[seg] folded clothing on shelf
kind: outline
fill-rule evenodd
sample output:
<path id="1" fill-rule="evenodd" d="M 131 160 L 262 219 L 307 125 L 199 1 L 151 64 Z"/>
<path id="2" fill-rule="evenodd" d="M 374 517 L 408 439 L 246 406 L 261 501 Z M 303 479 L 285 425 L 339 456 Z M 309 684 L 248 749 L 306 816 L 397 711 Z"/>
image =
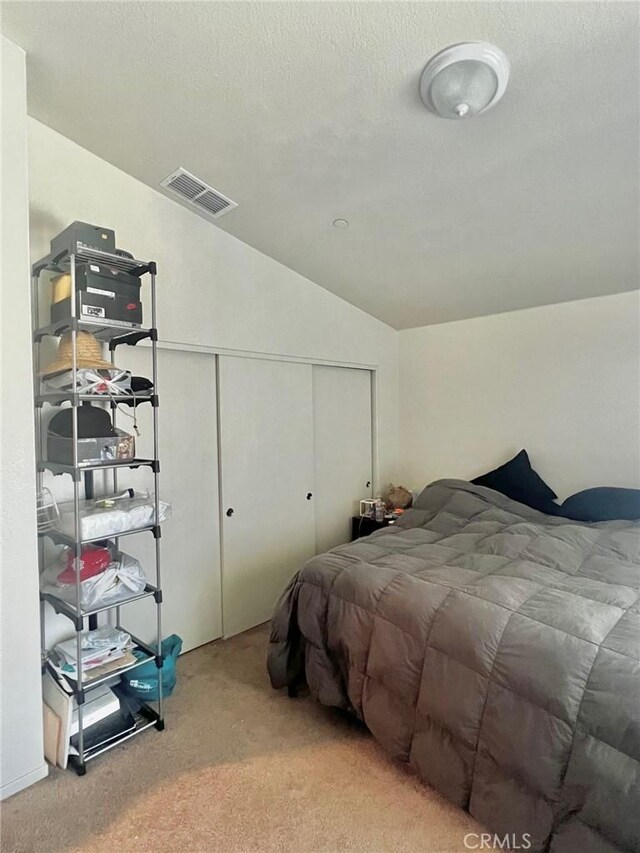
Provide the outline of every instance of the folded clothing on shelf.
<path id="1" fill-rule="evenodd" d="M 114 556 L 113 561 L 99 573 L 80 582 L 80 604 L 83 610 L 88 610 L 109 605 L 143 592 L 146 585 L 146 578 L 140 562 L 131 556 L 120 552 Z M 75 605 L 77 600 L 77 584 L 60 582 L 60 565 L 58 560 L 41 575 L 41 592 L 51 594 L 70 604 Z M 65 552 L 63 559 L 67 561 Z M 66 553 L 70 549 L 63 549 Z"/>
<path id="2" fill-rule="evenodd" d="M 133 497 L 113 499 L 113 506 L 106 506 L 110 501 L 109 496 L 94 500 L 80 500 L 80 538 L 85 540 L 90 539 L 102 539 L 164 522 L 171 515 L 171 505 L 163 501 L 159 501 L 159 517 L 157 522 L 155 516 L 155 503 L 148 493 L 135 492 Z M 71 537 L 75 536 L 74 505 L 71 501 L 58 505 L 60 517 L 57 529 L 66 535 Z"/>

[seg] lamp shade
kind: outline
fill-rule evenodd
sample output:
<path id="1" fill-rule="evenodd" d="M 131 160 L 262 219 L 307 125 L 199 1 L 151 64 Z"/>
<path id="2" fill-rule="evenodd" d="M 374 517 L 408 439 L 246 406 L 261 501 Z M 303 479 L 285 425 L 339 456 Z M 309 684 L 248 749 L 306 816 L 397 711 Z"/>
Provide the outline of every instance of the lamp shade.
<path id="1" fill-rule="evenodd" d="M 497 103 L 505 91 L 509 76 L 509 63 L 504 53 L 492 45 L 481 42 L 472 42 L 446 48 L 431 59 L 423 71 L 420 86 L 421 97 L 426 106 L 441 117 L 453 119 L 468 118 L 486 111 Z"/>

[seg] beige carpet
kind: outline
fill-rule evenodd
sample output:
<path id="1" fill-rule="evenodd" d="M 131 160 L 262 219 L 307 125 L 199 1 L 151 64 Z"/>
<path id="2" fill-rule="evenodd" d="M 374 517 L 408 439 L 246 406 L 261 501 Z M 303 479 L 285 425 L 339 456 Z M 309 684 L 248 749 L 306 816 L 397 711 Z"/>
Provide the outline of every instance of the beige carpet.
<path id="1" fill-rule="evenodd" d="M 49 777 L 2 804 L 2 853 L 73 851 L 97 853 L 169 853 L 217 851 L 221 853 L 335 851 L 442 853 L 464 851 L 464 834 L 482 830 L 468 815 L 451 805 L 418 781 L 407 768 L 389 760 L 364 728 L 338 712 L 323 708 L 309 698 L 292 700 L 270 688 L 264 667 L 268 632 L 264 626 L 225 642 L 217 641 L 180 658 L 177 692 L 167 701 L 167 728 L 162 734 L 152 729 L 90 764 L 84 779 L 69 771 L 51 770 Z"/>

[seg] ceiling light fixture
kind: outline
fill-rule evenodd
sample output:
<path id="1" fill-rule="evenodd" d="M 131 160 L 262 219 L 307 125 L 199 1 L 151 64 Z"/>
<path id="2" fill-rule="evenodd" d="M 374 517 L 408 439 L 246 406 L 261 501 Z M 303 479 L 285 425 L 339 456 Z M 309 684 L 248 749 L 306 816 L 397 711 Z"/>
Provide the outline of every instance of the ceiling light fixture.
<path id="1" fill-rule="evenodd" d="M 500 49 L 486 42 L 469 42 L 449 46 L 430 59 L 423 71 L 420 82 L 420 95 L 426 107 L 443 118 L 456 119 L 470 118 L 492 108 L 503 96 L 509 79 L 510 67 L 507 57 Z"/>
<path id="2" fill-rule="evenodd" d="M 349 223 L 347 220 L 340 218 L 333 220 L 333 226 L 337 228 L 344 229 L 349 227 Z"/>

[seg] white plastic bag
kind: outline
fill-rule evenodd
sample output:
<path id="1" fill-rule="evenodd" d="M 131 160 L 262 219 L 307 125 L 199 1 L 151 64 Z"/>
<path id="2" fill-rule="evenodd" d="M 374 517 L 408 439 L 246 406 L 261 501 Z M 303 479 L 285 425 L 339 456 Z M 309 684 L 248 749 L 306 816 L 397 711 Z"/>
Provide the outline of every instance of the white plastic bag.
<path id="1" fill-rule="evenodd" d="M 130 371 L 114 367 L 113 369 L 79 368 L 76 372 L 76 385 L 75 390 L 80 393 L 89 394 L 103 394 L 107 397 L 111 395 L 122 395 L 131 393 L 131 375 Z M 42 386 L 45 393 L 70 393 L 74 390 L 73 385 L 73 370 L 68 370 L 48 377 L 43 380 Z"/>
<path id="2" fill-rule="evenodd" d="M 114 561 L 103 572 L 80 582 L 80 600 L 82 609 L 89 610 L 112 604 L 143 592 L 146 585 L 146 578 L 139 560 L 120 552 Z M 72 605 L 76 605 L 76 584 L 61 583 L 57 581 L 57 576 L 60 572 L 60 566 L 56 564 L 42 574 L 42 591 L 56 596 Z"/>
<path id="3" fill-rule="evenodd" d="M 104 538 L 155 524 L 155 508 L 154 501 L 148 494 L 143 492 L 124 500 L 120 500 L 112 507 L 107 508 L 96 505 L 95 500 L 80 500 L 80 534 L 83 539 L 93 539 Z M 59 504 L 60 521 L 58 527 L 60 531 L 70 536 L 74 536 L 74 508 L 73 501 Z M 161 500 L 159 506 L 159 524 L 163 523 L 171 514 L 171 505 Z"/>

